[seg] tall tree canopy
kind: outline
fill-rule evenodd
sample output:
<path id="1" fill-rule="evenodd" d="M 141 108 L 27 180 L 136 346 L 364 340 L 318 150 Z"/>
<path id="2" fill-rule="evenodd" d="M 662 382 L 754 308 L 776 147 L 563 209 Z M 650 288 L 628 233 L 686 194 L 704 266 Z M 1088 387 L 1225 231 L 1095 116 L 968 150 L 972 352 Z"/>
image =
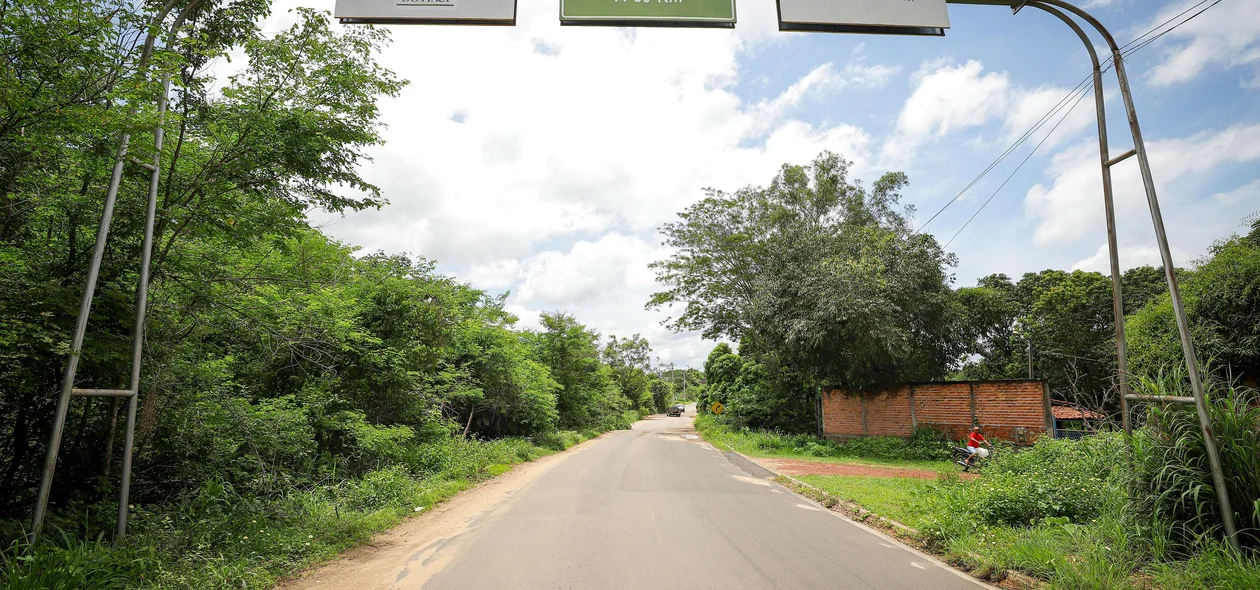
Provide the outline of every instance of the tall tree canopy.
<path id="1" fill-rule="evenodd" d="M 913 210 L 899 207 L 900 193 L 907 183 L 904 173 L 888 173 L 868 188 L 849 178 L 850 163 L 833 153 L 823 153 L 808 166 L 785 165 L 767 187 L 746 187 L 731 194 L 708 188 L 706 198 L 679 214 L 679 220 L 661 228 L 675 254 L 652 265 L 666 290 L 653 295 L 649 308 L 679 305 L 683 311 L 667 324 L 677 330 L 700 330 L 706 337 L 748 341 L 787 366 L 822 382 L 860 387 L 896 381 L 931 379 L 942 376 L 958 354 L 952 335 L 954 321 L 948 269 L 956 262 L 929 235 L 914 233 L 908 220 Z"/>

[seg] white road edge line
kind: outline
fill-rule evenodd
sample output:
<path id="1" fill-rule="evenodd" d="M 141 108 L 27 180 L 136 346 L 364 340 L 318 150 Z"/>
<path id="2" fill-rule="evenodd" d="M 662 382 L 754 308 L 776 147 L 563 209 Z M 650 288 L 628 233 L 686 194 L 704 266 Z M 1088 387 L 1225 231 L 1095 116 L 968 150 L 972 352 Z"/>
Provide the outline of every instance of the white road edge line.
<path id="1" fill-rule="evenodd" d="M 811 499 L 792 492 L 797 497 L 816 506 L 822 511 L 842 521 L 865 531 L 891 543 L 893 548 L 900 549 L 920 558 L 937 567 L 945 570 L 958 577 L 968 581 L 981 588 L 987 588 L 991 590 L 1002 590 L 998 587 L 987 583 L 967 574 L 928 554 L 909 546 L 877 529 L 856 521 L 843 514 L 831 510 Z"/>

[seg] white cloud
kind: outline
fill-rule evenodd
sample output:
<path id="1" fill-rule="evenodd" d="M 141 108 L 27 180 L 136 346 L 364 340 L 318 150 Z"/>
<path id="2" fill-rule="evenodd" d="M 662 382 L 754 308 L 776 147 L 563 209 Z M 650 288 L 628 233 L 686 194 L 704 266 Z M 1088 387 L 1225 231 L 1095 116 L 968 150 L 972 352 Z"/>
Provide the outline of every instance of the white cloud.
<path id="1" fill-rule="evenodd" d="M 777 94 L 760 101 L 742 99 L 737 89 L 768 86 L 779 77 L 748 69 L 748 57 L 799 36 L 777 32 L 773 2 L 741 4 L 738 29 L 702 31 L 559 27 L 556 1 L 520 3 L 517 27 L 391 27 L 395 41 L 381 61 L 412 82 L 399 98 L 382 103 L 387 145 L 373 151 L 376 160 L 362 171 L 393 203 L 383 210 L 320 218 L 332 236 L 372 250 L 405 251 L 439 260 L 445 270 L 492 292 L 513 291 L 507 307 L 532 326 L 540 311 L 562 309 L 603 333 L 644 333 L 662 358 L 698 365 L 712 345 L 693 334 L 672 335 L 658 323 L 667 314 L 642 310 L 655 286 L 645 264 L 664 255 L 653 229 L 701 196 L 702 186 L 731 188 L 767 182 L 783 162 L 806 162 L 826 148 L 856 159 L 854 177 L 868 178 L 894 156 L 906 159 L 932 141 L 1006 142 L 1020 135 L 1066 92 L 1066 88 L 1019 88 L 1005 72 L 986 72 L 981 62 L 930 61 L 910 78 L 912 89 L 886 142 L 848 120 L 800 121 L 801 113 L 820 103 L 843 108 L 846 94 L 884 89 L 902 71 L 895 65 L 869 63 L 862 46 L 832 54 L 847 62 L 805 57 L 808 73 Z M 1024 206 L 1036 225 L 1038 243 L 1057 244 L 1078 239 L 1098 225 L 1096 140 L 1075 144 L 1071 138 L 1093 122 L 1092 108 L 1078 108 L 1052 140 L 1070 142 L 1049 168 L 1052 178 L 1037 199 L 1031 190 Z M 1166 144 L 1161 154 L 1189 153 L 1221 164 L 1257 144 L 1241 126 L 1230 149 L 1226 132 Z M 1126 215 L 1144 207 L 1135 173 L 1116 171 Z M 300 2 L 331 10 L 332 0 L 281 0 L 263 30 L 278 31 L 291 19 L 286 8 Z M 1164 184 L 1189 176 L 1190 162 L 1165 161 L 1158 163 L 1156 177 Z M 1252 194 L 1241 189 L 1219 195 L 1217 202 L 1245 200 Z M 1169 204 L 1185 202 L 1183 196 L 1161 189 Z"/>
<path id="2" fill-rule="evenodd" d="M 566 251 L 552 250 L 540 252 L 522 261 L 504 261 L 500 266 L 510 274 L 522 278 L 521 287 L 509 300 L 508 310 L 522 317 L 521 327 L 536 327 L 539 313 L 557 310 L 579 310 L 578 319 L 606 335 L 613 334 L 621 336 L 639 333 L 647 337 L 653 346 L 654 354 L 666 362 L 692 363 L 698 365 L 715 343 L 701 341 L 696 334 L 673 334 L 659 324 L 660 314 L 645 310 L 644 305 L 651 293 L 659 289 L 653 272 L 646 265 L 667 255 L 668 250 L 635 236 L 611 233 L 593 241 L 579 241 Z"/>
<path id="3" fill-rule="evenodd" d="M 1233 191 L 1210 196 L 1199 193 L 1196 187 L 1224 167 L 1260 160 L 1260 125 L 1239 125 L 1216 131 L 1204 132 L 1183 138 L 1149 141 L 1148 147 L 1162 214 L 1177 264 L 1184 264 L 1192 260 L 1185 253 L 1200 251 L 1215 239 L 1236 229 L 1237 220 L 1260 205 L 1260 178 Z M 1055 155 L 1046 171 L 1052 180 L 1049 184 L 1037 184 L 1028 191 L 1024 201 L 1025 213 L 1036 222 L 1033 238 L 1034 245 L 1067 247 L 1089 236 L 1100 236 L 1104 230 L 1100 169 L 1095 142 L 1085 141 L 1071 146 Z M 1157 264 L 1147 202 L 1135 158 L 1113 168 L 1116 214 L 1125 264 Z M 1077 262 L 1076 267 L 1094 269 L 1106 264 L 1106 251 Z"/>
<path id="4" fill-rule="evenodd" d="M 1212 7 L 1184 25 L 1172 30 L 1157 43 L 1166 43 L 1161 61 L 1149 71 L 1149 81 L 1156 86 L 1166 86 L 1193 80 L 1210 68 L 1229 68 L 1260 64 L 1260 0 L 1231 0 Z M 1191 0 L 1182 0 L 1170 4 L 1160 11 L 1146 24 L 1134 30 L 1144 32 L 1186 10 L 1198 2 Z M 1200 9 L 1196 8 L 1179 19 L 1195 14 Z M 1260 77 L 1259 71 L 1247 77 Z"/>
<path id="5" fill-rule="evenodd" d="M 678 362 L 702 361 L 708 346 L 693 335 L 671 335 L 658 324 L 664 313 L 640 311 L 655 286 L 645 265 L 656 257 L 654 229 L 700 197 L 705 186 L 731 188 L 768 181 L 783 162 L 807 162 L 827 148 L 855 160 L 856 175 L 870 171 L 872 139 L 863 129 L 844 122 L 809 124 L 794 118 L 800 108 L 850 92 L 865 92 L 885 86 L 900 68 L 873 62 L 856 52 L 845 62 L 814 61 L 810 71 L 778 94 L 760 102 L 741 99 L 735 92 L 743 77 L 757 78 L 741 70 L 740 59 L 792 37 L 778 33 L 774 3 L 741 5 L 738 29 L 694 31 L 559 26 L 556 1 L 519 4 L 516 27 L 390 27 L 394 41 L 379 60 L 411 83 L 397 99 L 382 102 L 385 145 L 372 151 L 375 161 L 362 170 L 392 203 L 383 209 L 336 216 L 312 215 L 333 236 L 371 250 L 406 252 L 438 260 L 443 269 L 490 291 L 512 290 L 509 307 L 530 324 L 541 310 L 563 309 L 603 332 L 644 332 L 662 355 L 673 350 Z M 293 18 L 286 10 L 299 0 L 281 0 L 263 30 L 282 30 Z M 331 10 L 332 0 L 322 0 L 315 7 Z"/>
<path id="6" fill-rule="evenodd" d="M 1260 177 L 1256 180 L 1232 190 L 1219 193 L 1213 195 L 1212 199 L 1225 205 L 1244 204 L 1250 203 L 1254 206 L 1260 206 Z"/>
<path id="7" fill-rule="evenodd" d="M 1070 89 L 1055 87 L 1042 87 L 1034 89 L 1014 89 L 1003 123 L 1004 136 L 1001 143 L 1008 144 L 1013 143 L 1025 134 L 1048 113 L 1058 109 L 1029 139 L 1030 145 L 1036 145 L 1045 137 L 1043 148 L 1052 148 L 1075 137 L 1079 132 L 1093 125 L 1096 119 L 1092 89 L 1079 101 L 1074 97 L 1069 97 Z M 1055 134 L 1047 136 L 1053 129 Z"/>
<path id="8" fill-rule="evenodd" d="M 957 66 L 941 61 L 927 63 L 912 77 L 917 85 L 905 103 L 897 121 L 894 133 L 885 144 L 884 153 L 886 160 L 893 162 L 907 162 L 919 145 L 932 138 L 939 138 L 951 133 L 979 126 L 995 118 L 1000 118 L 1007 111 L 1011 84 L 1006 73 L 985 72 L 982 62 L 972 60 Z"/>
<path id="9" fill-rule="evenodd" d="M 1150 266 L 1158 268 L 1163 266 L 1162 258 L 1156 245 L 1151 244 L 1129 245 L 1118 248 L 1118 256 L 1121 271 L 1140 266 Z M 1106 275 L 1110 275 L 1110 259 L 1107 244 L 1103 243 L 1094 254 L 1073 264 L 1070 270 L 1078 270 L 1098 272 Z M 1188 253 L 1175 248 L 1169 248 L 1176 264 L 1183 265 L 1192 258 Z"/>
<path id="10" fill-rule="evenodd" d="M 993 121 L 1002 121 L 1002 133 L 993 139 L 1003 146 L 1011 144 L 1023 136 L 1048 113 L 1057 107 L 1061 108 L 1031 137 L 1029 145 L 1035 145 L 1044 138 L 1050 147 L 1069 140 L 1094 121 L 1093 109 L 1072 107 L 1076 100 L 1064 103 L 1070 89 L 1048 86 L 1026 89 L 1013 84 L 1006 72 L 985 72 L 982 62 L 972 60 L 958 66 L 946 59 L 926 62 L 912 77 L 915 87 L 899 114 L 894 132 L 884 144 L 882 161 L 889 167 L 903 168 L 911 161 L 917 149 L 924 143 L 984 126 Z M 977 138 L 971 138 L 972 143 L 987 143 Z M 1060 118 L 1066 116 L 1061 125 L 1054 129 Z M 1046 137 L 1053 128 L 1055 135 Z"/>

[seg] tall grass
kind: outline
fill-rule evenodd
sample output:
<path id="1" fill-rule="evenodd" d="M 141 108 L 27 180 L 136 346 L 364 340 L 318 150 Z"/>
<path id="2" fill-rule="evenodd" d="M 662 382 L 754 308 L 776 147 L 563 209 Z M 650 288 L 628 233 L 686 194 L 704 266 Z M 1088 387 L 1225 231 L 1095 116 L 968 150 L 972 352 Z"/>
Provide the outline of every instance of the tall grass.
<path id="1" fill-rule="evenodd" d="M 1134 469 L 1131 483 L 1137 493 L 1135 507 L 1138 514 L 1154 515 L 1169 526 L 1173 541 L 1183 548 L 1193 548 L 1201 536 L 1224 539 L 1222 518 L 1197 413 L 1193 406 L 1171 405 L 1166 407 L 1152 406 L 1146 410 L 1147 425 L 1134 436 Z M 1237 527 L 1240 544 L 1252 553 L 1260 551 L 1260 406 L 1257 391 L 1209 378 L 1206 384 L 1209 414 Z M 1136 389 L 1147 395 L 1190 395 L 1183 379 L 1176 372 L 1138 380 Z"/>

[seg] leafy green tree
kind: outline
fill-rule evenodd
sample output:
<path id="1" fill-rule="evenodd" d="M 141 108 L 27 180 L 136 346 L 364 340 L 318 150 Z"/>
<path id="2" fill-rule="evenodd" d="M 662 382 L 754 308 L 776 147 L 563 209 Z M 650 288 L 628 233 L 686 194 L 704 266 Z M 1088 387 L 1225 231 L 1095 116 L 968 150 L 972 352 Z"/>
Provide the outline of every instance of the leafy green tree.
<path id="1" fill-rule="evenodd" d="M 1040 293 L 1023 321 L 1028 336 L 1033 342 L 1035 375 L 1048 379 L 1056 393 L 1069 400 L 1088 403 L 1095 407 L 1102 407 L 1104 395 L 1115 388 L 1114 316 L 1111 304 L 1111 281 L 1099 273 L 1075 271 L 1056 277 L 1055 285 Z"/>
<path id="2" fill-rule="evenodd" d="M 1142 308 L 1151 301 L 1168 292 L 1167 282 L 1162 267 L 1158 268 L 1147 266 L 1140 266 L 1124 271 L 1121 278 L 1124 312 L 1126 317 Z"/>
<path id="3" fill-rule="evenodd" d="M 957 376 L 961 378 L 979 380 L 1012 378 L 1026 375 L 1023 353 L 1028 339 L 1015 328 L 1025 306 L 1019 300 L 1015 284 L 1005 274 L 995 274 L 980 279 L 976 287 L 959 288 L 956 292 L 960 313 L 959 334 L 968 347 L 963 354 L 974 355 L 975 359 L 964 363 Z"/>
<path id="4" fill-rule="evenodd" d="M 1118 404 L 1114 398 L 1115 382 L 1114 316 L 1111 305 L 1111 286 L 1109 278 L 1095 272 L 1047 270 L 1038 273 L 1027 273 L 1016 283 L 1004 275 L 991 275 L 980 279 L 976 287 L 959 288 L 956 292 L 960 313 L 959 331 L 966 345 L 963 354 L 968 356 L 954 376 L 969 379 L 1012 379 L 1028 377 L 1027 345 L 1031 339 L 1033 358 L 1033 376 L 1048 380 L 1054 397 L 1102 408 Z"/>
<path id="5" fill-rule="evenodd" d="M 560 427 L 565 428 L 578 428 L 600 423 L 624 407 L 619 393 L 613 383 L 611 370 L 601 362 L 599 349 L 600 335 L 584 326 L 571 315 L 558 311 L 541 315 L 542 329 L 528 336 L 536 358 L 548 368 L 551 376 L 561 386 L 557 393 L 557 406 Z"/>
<path id="6" fill-rule="evenodd" d="M 849 163 L 834 154 L 824 152 L 809 166 L 786 165 L 767 187 L 748 187 L 731 194 L 709 189 L 705 199 L 680 214 L 680 220 L 661 228 L 676 255 L 652 265 L 666 290 L 655 294 L 647 306 L 682 305 L 684 312 L 667 324 L 674 328 L 700 330 L 705 336 L 752 342 L 760 354 L 773 354 L 784 364 L 817 380 L 856 387 L 941 376 L 959 354 L 951 334 L 954 324 L 949 268 L 955 260 L 943 252 L 931 236 L 913 233 L 907 218 L 911 211 L 899 211 L 900 192 L 907 182 L 903 173 L 887 173 L 868 189 L 848 179 Z"/>
<path id="7" fill-rule="evenodd" d="M 1198 263 L 1192 273 L 1179 273 L 1183 298 L 1199 360 L 1228 378 L 1239 379 L 1252 384 L 1260 383 L 1260 221 L 1253 221 L 1250 234 L 1221 241 L 1211 248 L 1208 257 Z M 1184 363 L 1170 297 L 1163 293 L 1129 318 L 1126 327 L 1128 333 L 1131 371 L 1153 374 L 1179 366 Z"/>
<path id="8" fill-rule="evenodd" d="M 742 369 L 742 359 L 734 353 L 728 344 L 720 343 L 709 353 L 704 366 L 704 374 L 706 383 L 705 396 L 698 400 L 698 411 L 707 413 L 714 402 L 728 403 L 732 388 Z"/>
<path id="9" fill-rule="evenodd" d="M 602 351 L 603 360 L 611 369 L 613 381 L 623 397 L 633 409 L 643 412 L 653 409 L 652 393 L 650 389 L 651 375 L 651 349 L 647 339 L 635 333 L 632 337 L 620 338 L 612 334 Z"/>
<path id="10" fill-rule="evenodd" d="M 674 398 L 674 389 L 672 384 L 659 378 L 653 378 L 649 384 L 649 389 L 651 393 L 653 405 L 656 411 L 664 411 L 672 402 Z"/>

